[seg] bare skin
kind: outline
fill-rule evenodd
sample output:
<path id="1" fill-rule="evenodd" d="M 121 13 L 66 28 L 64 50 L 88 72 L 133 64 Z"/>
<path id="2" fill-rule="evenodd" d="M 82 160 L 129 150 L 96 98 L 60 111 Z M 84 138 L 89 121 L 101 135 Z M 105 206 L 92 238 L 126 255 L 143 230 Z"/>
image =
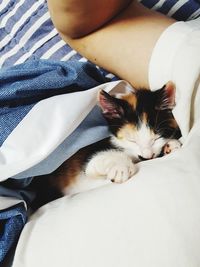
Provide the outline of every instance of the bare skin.
<path id="1" fill-rule="evenodd" d="M 149 88 L 148 73 L 149 63 L 153 49 L 159 37 L 165 29 L 176 21 L 156 12 L 146 8 L 136 1 L 111 0 L 113 1 L 101 0 L 48 0 L 48 4 L 52 19 L 55 26 L 64 40 L 74 49 L 94 63 L 113 73 L 122 79 L 126 80 L 136 88 Z"/>

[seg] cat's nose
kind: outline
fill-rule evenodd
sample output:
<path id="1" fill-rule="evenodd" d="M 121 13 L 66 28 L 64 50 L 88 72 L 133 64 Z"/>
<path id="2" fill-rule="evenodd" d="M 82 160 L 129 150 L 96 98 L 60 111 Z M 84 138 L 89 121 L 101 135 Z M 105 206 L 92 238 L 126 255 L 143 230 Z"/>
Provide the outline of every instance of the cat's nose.
<path id="1" fill-rule="evenodd" d="M 154 157 L 154 153 L 153 152 L 151 149 L 143 149 L 141 154 L 140 157 L 144 159 L 142 160 L 146 160 L 151 159 Z"/>

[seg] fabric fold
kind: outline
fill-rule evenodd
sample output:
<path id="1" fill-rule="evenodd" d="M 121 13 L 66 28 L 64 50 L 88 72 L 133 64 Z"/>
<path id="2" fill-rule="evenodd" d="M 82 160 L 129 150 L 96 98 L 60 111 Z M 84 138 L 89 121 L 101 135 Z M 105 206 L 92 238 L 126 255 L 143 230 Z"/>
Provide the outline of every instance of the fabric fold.
<path id="1" fill-rule="evenodd" d="M 91 105 L 87 90 L 106 82 L 105 78 L 95 66 L 89 63 L 83 63 L 75 61 L 65 62 L 41 60 L 34 60 L 13 67 L 0 70 L 0 81 L 1 79 L 0 93 L 0 179 L 12 177 L 18 173 L 25 170 L 26 167 L 22 168 L 17 166 L 21 154 L 22 160 L 29 157 L 32 150 L 41 149 L 41 154 L 44 154 L 42 159 L 52 152 L 78 125 L 87 115 L 96 103 Z M 65 123 L 65 116 L 69 119 L 73 112 L 75 112 L 79 105 L 81 109 L 82 117 L 74 126 L 70 133 L 68 131 L 67 120 Z M 45 154 L 45 145 L 41 148 L 43 142 L 36 142 L 39 140 L 48 140 L 51 144 L 51 136 L 55 143 L 53 147 L 49 148 L 50 151 Z M 57 136 L 60 129 L 63 137 Z M 82 94 L 78 92 L 84 92 L 84 98 L 81 100 Z M 87 105 L 92 106 L 87 111 Z M 33 163 L 27 167 L 33 167 Z M 18 170 L 14 171 L 15 165 Z M 77 113 L 76 118 L 81 115 Z M 11 161 L 15 164 L 9 165 Z M 48 142 L 47 147 L 51 146 Z M 42 132 L 45 127 L 46 131 Z M 59 125 L 59 129 L 55 128 Z M 74 103 L 76 106 L 74 110 Z M 25 150 L 25 143 L 27 145 Z"/>
<path id="2" fill-rule="evenodd" d="M 151 89 L 154 90 L 161 87 L 169 81 L 173 81 L 176 86 L 176 101 L 177 105 L 173 111 L 176 119 L 181 129 L 184 141 L 185 140 L 194 122 L 198 117 L 197 112 L 199 115 L 198 106 L 200 102 L 198 94 L 199 94 L 198 86 L 199 88 L 200 62 L 199 44 L 200 36 L 200 17 L 195 20 L 187 22 L 178 22 L 173 24 L 163 32 L 155 46 L 151 57 L 149 71 L 149 81 Z"/>

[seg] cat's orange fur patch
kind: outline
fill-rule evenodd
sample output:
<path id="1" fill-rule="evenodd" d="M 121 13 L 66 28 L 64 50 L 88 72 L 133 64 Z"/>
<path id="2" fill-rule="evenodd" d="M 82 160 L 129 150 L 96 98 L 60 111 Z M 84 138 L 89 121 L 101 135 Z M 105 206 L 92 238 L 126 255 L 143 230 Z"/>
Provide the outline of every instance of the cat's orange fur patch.
<path id="1" fill-rule="evenodd" d="M 51 184 L 61 190 L 63 190 L 70 185 L 74 184 L 76 181 L 76 179 L 80 172 L 81 171 L 85 156 L 86 152 L 87 151 L 83 149 L 79 151 L 66 161 L 52 174 Z M 56 176 L 56 180 L 55 178 Z"/>
<path id="2" fill-rule="evenodd" d="M 126 124 L 121 128 L 119 130 L 117 134 L 117 138 L 121 139 L 126 138 L 128 137 L 126 136 L 130 136 L 133 132 L 134 131 L 136 130 L 136 126 L 134 124 L 128 123 Z"/>
<path id="3" fill-rule="evenodd" d="M 120 98 L 128 102 L 133 108 L 134 109 L 136 109 L 137 101 L 137 96 L 136 98 L 135 94 L 131 93 L 129 94 L 124 95 Z"/>

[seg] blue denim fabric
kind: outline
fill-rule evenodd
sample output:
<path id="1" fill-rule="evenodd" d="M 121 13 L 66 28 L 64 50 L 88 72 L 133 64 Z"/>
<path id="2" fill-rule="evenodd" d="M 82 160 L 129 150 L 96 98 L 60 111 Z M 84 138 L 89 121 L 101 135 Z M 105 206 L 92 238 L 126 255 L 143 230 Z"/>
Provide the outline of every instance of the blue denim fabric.
<path id="1" fill-rule="evenodd" d="M 4 68 L 0 70 L 0 82 L 1 80 L 0 89 L 0 146 L 12 131 L 38 101 L 42 100 L 51 96 L 69 93 L 76 91 L 86 90 L 106 81 L 104 77 L 98 69 L 89 63 L 83 63 L 75 61 L 62 62 L 58 61 L 37 60 L 31 61 L 9 68 Z"/>
<path id="2" fill-rule="evenodd" d="M 0 264 L 2 263 L 6 255 L 12 246 L 16 243 L 23 228 L 26 222 L 26 211 L 23 203 L 19 203 L 19 204 L 8 209 L 4 210 L 0 212 Z"/>

